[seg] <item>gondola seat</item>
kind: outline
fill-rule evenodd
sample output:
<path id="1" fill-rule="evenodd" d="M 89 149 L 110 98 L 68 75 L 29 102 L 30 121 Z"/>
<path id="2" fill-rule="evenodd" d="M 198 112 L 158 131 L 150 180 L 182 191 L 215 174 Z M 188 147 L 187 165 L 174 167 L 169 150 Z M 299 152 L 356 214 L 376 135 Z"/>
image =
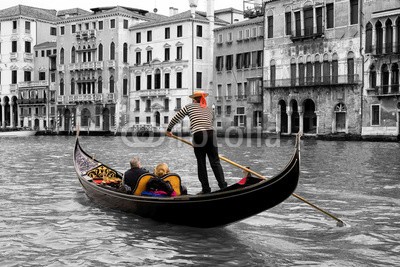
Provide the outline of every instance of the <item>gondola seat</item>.
<path id="1" fill-rule="evenodd" d="M 149 173 L 145 173 L 139 177 L 138 182 L 137 182 L 135 187 L 132 191 L 134 195 L 140 196 L 142 193 L 142 192 L 146 190 L 146 186 L 149 180 L 152 178 L 157 177 L 153 174 Z"/>
<path id="2" fill-rule="evenodd" d="M 170 173 L 165 175 L 160 179 L 162 179 L 166 182 L 169 182 L 172 187 L 174 190 L 177 196 L 182 195 L 182 188 L 181 179 L 179 175 L 175 173 Z"/>

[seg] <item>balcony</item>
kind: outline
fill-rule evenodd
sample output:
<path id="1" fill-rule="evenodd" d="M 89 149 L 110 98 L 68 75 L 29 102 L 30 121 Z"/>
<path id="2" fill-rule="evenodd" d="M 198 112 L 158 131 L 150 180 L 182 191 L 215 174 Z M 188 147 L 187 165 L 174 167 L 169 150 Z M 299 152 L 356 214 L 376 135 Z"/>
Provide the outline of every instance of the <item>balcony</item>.
<path id="1" fill-rule="evenodd" d="M 139 97 L 147 98 L 148 97 L 160 97 L 167 96 L 169 92 L 169 89 L 149 89 L 147 90 L 139 91 Z"/>
<path id="2" fill-rule="evenodd" d="M 216 102 L 222 102 L 223 98 L 222 96 L 216 96 L 215 98 Z"/>
<path id="3" fill-rule="evenodd" d="M 373 91 L 375 91 L 375 95 L 380 98 L 381 97 L 392 97 L 394 96 L 399 97 L 400 95 L 400 89 L 398 84 L 396 85 L 390 85 L 376 86 Z"/>
<path id="4" fill-rule="evenodd" d="M 32 62 L 33 60 L 33 54 L 31 53 L 25 53 L 23 54 L 24 60 L 25 61 Z"/>
<path id="5" fill-rule="evenodd" d="M 300 41 L 306 39 L 311 39 L 320 38 L 324 36 L 324 31 L 322 27 L 321 28 L 313 27 L 309 27 L 299 30 L 292 31 L 291 37 L 290 37 L 292 41 Z"/>
<path id="6" fill-rule="evenodd" d="M 225 97 L 226 102 L 227 101 L 231 101 L 232 100 L 232 96 L 230 95 L 226 96 Z"/>
<path id="7" fill-rule="evenodd" d="M 99 62 L 95 62 L 95 68 L 97 69 L 101 69 L 102 70 L 103 69 L 103 65 L 104 65 L 103 61 L 97 61 Z"/>
<path id="8" fill-rule="evenodd" d="M 108 68 L 112 68 L 115 69 L 116 65 L 116 64 L 115 60 L 108 60 L 107 62 L 107 66 Z"/>
<path id="9" fill-rule="evenodd" d="M 23 88 L 40 87 L 45 87 L 49 86 L 49 82 L 47 80 L 43 80 L 41 81 L 36 81 L 20 82 L 18 85 L 19 88 Z"/>
<path id="10" fill-rule="evenodd" d="M 16 61 L 18 58 L 18 53 L 16 52 L 11 52 L 10 55 L 10 60 L 12 61 Z"/>
<path id="11" fill-rule="evenodd" d="M 261 104 L 262 102 L 262 95 L 249 95 L 247 98 L 247 102 L 249 103 L 256 104 Z"/>
<path id="12" fill-rule="evenodd" d="M 92 30 L 86 30 L 78 31 L 76 34 L 76 38 L 79 39 L 84 39 L 95 38 L 96 36 L 96 30 L 94 29 L 90 29 Z"/>
<path id="13" fill-rule="evenodd" d="M 85 95 L 72 95 L 68 96 L 68 101 L 69 103 L 84 102 L 91 102 L 102 101 L 103 99 L 103 95 L 101 94 L 87 94 Z"/>
<path id="14" fill-rule="evenodd" d="M 80 70 L 80 63 L 72 63 L 68 65 L 70 71 L 76 71 Z"/>
<path id="15" fill-rule="evenodd" d="M 17 89 L 18 89 L 18 85 L 16 84 L 10 84 L 10 92 L 12 93 L 16 93 Z"/>
<path id="16" fill-rule="evenodd" d="M 65 65 L 58 65 L 58 71 L 63 72 L 65 71 Z"/>
<path id="17" fill-rule="evenodd" d="M 314 77 L 310 77 L 291 79 L 269 80 L 264 80 L 264 88 L 289 87 L 296 87 L 319 86 L 326 86 L 331 85 L 329 86 L 340 85 L 353 85 L 361 83 L 358 73 L 354 75 L 348 75 L 328 76 Z"/>
<path id="18" fill-rule="evenodd" d="M 34 99 L 19 99 L 18 102 L 20 104 L 45 104 L 47 103 L 47 99 L 45 98 L 38 98 Z"/>
<path id="19" fill-rule="evenodd" d="M 60 104 L 65 104 L 65 96 L 57 96 L 57 103 Z"/>
<path id="20" fill-rule="evenodd" d="M 371 54 L 375 56 L 382 56 L 396 54 L 400 54 L 400 44 L 397 44 L 397 47 L 395 43 L 389 43 L 384 46 L 382 45 L 384 44 L 379 45 L 375 45 L 367 44 L 366 47 L 365 52 L 369 54 Z"/>
<path id="21" fill-rule="evenodd" d="M 85 70 L 90 69 L 95 69 L 95 63 L 93 62 L 85 62 L 81 64 L 81 68 Z"/>
<path id="22" fill-rule="evenodd" d="M 115 94 L 114 93 L 110 93 L 108 94 L 107 95 L 107 101 L 110 102 L 115 102 Z"/>

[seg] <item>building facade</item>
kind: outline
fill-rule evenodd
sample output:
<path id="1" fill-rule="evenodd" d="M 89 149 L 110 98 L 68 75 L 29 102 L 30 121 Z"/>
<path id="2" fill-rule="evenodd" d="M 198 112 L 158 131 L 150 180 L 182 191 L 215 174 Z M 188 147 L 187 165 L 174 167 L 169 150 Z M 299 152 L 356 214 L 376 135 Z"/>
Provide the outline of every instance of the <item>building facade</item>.
<path id="1" fill-rule="evenodd" d="M 390 0 L 392 1 L 364 1 L 363 12 L 364 16 L 363 25 L 363 46 L 365 54 L 364 75 L 363 110 L 362 135 L 366 137 L 377 137 L 392 138 L 400 136 L 400 101 L 399 78 L 400 29 L 400 5 L 399 1 Z"/>
<path id="2" fill-rule="evenodd" d="M 26 111 L 18 107 L 20 103 L 20 97 L 18 92 L 20 84 L 24 88 L 28 88 L 30 83 L 34 78 L 34 45 L 49 41 L 56 41 L 56 36 L 53 30 L 56 29 L 56 23 L 59 19 L 56 15 L 56 11 L 26 6 L 22 5 L 18 5 L 7 9 L 0 10 L 0 48 L 1 53 L 0 72 L 0 102 L 1 106 L 0 113 L 0 124 L 2 128 L 8 127 L 13 128 L 27 126 L 34 126 L 33 122 L 28 118 Z M 31 110 L 31 115 L 37 110 Z M 28 94 L 23 96 L 29 98 Z"/>
<path id="3" fill-rule="evenodd" d="M 290 0 L 276 1 L 271 1 L 264 2 L 264 115 L 264 130 L 269 133 L 290 134 L 300 131 L 306 134 L 317 135 L 329 135 L 339 133 L 357 135 L 361 135 L 361 113 L 362 71 L 363 67 L 360 38 L 360 8 L 358 0 L 351 0 L 335 1 L 331 0 L 315 1 L 294 1 Z"/>
<path id="4" fill-rule="evenodd" d="M 129 90 L 129 66 L 128 57 L 130 42 L 130 27 L 135 24 L 146 21 L 153 20 L 159 17 L 144 10 L 116 6 L 103 8 L 93 8 L 91 13 L 76 15 L 76 9 L 71 10 L 73 14 L 68 15 L 63 12 L 64 19 L 57 23 L 57 69 L 58 73 L 56 86 L 57 90 L 57 131 L 73 131 L 78 124 L 82 130 L 102 132 L 117 131 L 126 121 L 129 102 L 128 96 Z"/>
<path id="5" fill-rule="evenodd" d="M 256 132 L 258 129 L 261 133 L 263 106 L 262 96 L 263 54 L 263 40 L 264 36 L 263 21 L 263 17 L 258 17 L 216 29 L 215 29 L 214 60 L 214 91 L 213 97 L 216 119 L 216 125 L 217 129 L 220 134 L 233 135 Z"/>
<path id="6" fill-rule="evenodd" d="M 129 131 L 137 132 L 144 131 L 165 131 L 172 116 L 182 107 L 191 102 L 189 96 L 196 90 L 201 90 L 211 93 L 212 89 L 213 69 L 213 28 L 228 24 L 226 22 L 214 17 L 213 1 L 209 1 L 208 12 L 188 11 L 177 14 L 177 10 L 170 16 L 157 21 L 138 24 L 131 28 L 131 38 L 132 42 L 130 50 L 130 78 L 131 82 L 129 98 L 130 105 L 129 116 Z M 189 122 L 185 120 L 175 127 L 173 131 L 189 132 Z"/>

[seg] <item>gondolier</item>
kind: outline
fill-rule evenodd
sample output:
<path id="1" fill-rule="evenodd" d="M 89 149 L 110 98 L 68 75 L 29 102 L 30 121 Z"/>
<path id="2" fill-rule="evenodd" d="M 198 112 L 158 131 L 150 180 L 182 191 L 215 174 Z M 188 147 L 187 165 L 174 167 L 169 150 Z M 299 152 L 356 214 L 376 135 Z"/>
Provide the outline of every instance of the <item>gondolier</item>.
<path id="1" fill-rule="evenodd" d="M 216 135 L 213 128 L 214 115 L 212 110 L 207 106 L 206 97 L 209 94 L 202 91 L 195 91 L 192 95 L 188 96 L 193 99 L 193 102 L 181 108 L 175 116 L 171 120 L 167 128 L 166 135 L 168 136 L 172 136 L 171 129 L 186 116 L 188 116 L 190 121 L 190 129 L 193 136 L 193 143 L 194 151 L 197 161 L 198 177 L 202 187 L 202 191 L 198 194 L 203 194 L 211 192 L 208 179 L 206 163 L 206 157 L 207 155 L 214 174 L 220 188 L 222 189 L 228 187 L 224 177 L 224 173 L 219 159 Z"/>

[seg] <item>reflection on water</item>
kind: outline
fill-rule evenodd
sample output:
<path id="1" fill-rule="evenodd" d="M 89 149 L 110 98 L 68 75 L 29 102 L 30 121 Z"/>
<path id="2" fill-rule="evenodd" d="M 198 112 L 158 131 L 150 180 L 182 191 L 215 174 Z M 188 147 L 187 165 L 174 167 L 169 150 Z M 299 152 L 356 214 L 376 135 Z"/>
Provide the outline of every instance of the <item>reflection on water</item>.
<path id="1" fill-rule="evenodd" d="M 102 208 L 91 202 L 84 193 L 76 177 L 72 163 L 73 137 L 0 138 L 1 155 L 0 196 L 2 200 L 0 222 L 0 266 L 126 266 L 294 266 L 398 266 L 400 249 L 400 163 L 399 143 L 302 141 L 301 168 L 302 173 L 296 193 L 343 219 L 347 223 L 347 227 L 338 228 L 333 221 L 293 197 L 270 210 L 248 219 L 223 228 L 209 229 L 197 229 L 160 223 L 133 215 Z M 120 137 L 82 137 L 82 146 L 97 158 L 122 171 L 128 168 L 128 160 L 134 155 L 139 155 L 147 168 L 151 170 L 156 163 L 166 161 L 174 172 L 180 173 L 191 194 L 201 189 L 196 174 L 196 163 L 191 148 L 174 140 L 162 138 L 160 146 L 149 148 L 128 146 Z M 221 138 L 220 152 L 226 157 L 268 176 L 276 174 L 287 162 L 293 149 L 293 139 L 280 139 L 280 146 L 257 146 L 257 140 L 242 143 L 239 148 L 228 146 Z M 233 184 L 241 175 L 241 171 L 223 163 L 228 182 Z M 217 190 L 216 181 L 210 171 L 210 183 Z"/>

